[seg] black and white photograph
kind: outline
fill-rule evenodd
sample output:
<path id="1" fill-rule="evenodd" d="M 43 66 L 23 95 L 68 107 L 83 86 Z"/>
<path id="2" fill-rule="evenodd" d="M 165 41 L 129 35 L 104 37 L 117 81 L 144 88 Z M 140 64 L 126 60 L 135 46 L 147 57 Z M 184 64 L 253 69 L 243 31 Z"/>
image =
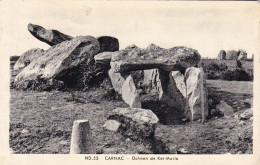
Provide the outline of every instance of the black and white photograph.
<path id="1" fill-rule="evenodd" d="M 35 155 L 49 154 L 58 155 L 85 154 L 84 160 L 101 160 L 101 155 L 105 155 L 104 160 L 136 160 L 149 160 L 154 155 L 165 155 L 159 159 L 178 162 L 179 156 L 200 155 L 236 156 L 251 155 L 254 159 L 257 152 L 255 142 L 258 134 L 259 125 L 255 124 L 258 119 L 256 90 L 258 89 L 256 67 L 259 63 L 260 15 L 258 1 L 244 2 L 151 2 L 69 1 L 42 1 L 18 0 L 16 1 L 0 1 L 0 30 L 1 52 L 1 61 L 7 68 L 1 72 L 2 77 L 8 79 L 6 85 L 2 85 L 6 93 L 7 107 L 2 109 L 7 113 L 5 135 L 7 139 L 8 155 L 30 154 Z M 256 164 L 256 159 L 250 162 Z"/>

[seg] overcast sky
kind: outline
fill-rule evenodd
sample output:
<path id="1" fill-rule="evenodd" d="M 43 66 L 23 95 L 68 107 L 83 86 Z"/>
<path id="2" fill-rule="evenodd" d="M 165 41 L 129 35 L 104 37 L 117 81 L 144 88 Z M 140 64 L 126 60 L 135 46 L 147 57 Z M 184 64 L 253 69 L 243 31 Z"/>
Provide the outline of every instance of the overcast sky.
<path id="1" fill-rule="evenodd" d="M 48 45 L 36 39 L 28 32 L 27 27 L 28 23 L 38 24 L 47 29 L 55 29 L 61 32 L 72 36 L 85 35 L 99 36 L 106 35 L 114 36 L 119 39 L 120 50 L 131 44 L 135 44 L 140 47 L 145 48 L 151 43 L 157 44 L 161 47 L 166 48 L 177 46 L 187 46 L 198 50 L 203 57 L 216 57 L 218 53 L 221 49 L 227 50 L 234 49 L 234 50 L 243 49 L 247 51 L 249 57 L 256 52 L 257 44 L 260 44 L 255 40 L 260 37 L 259 32 L 259 16 L 256 12 L 256 2 L 252 2 L 241 5 L 242 4 L 237 2 L 217 3 L 207 3 L 207 6 L 202 3 L 162 3 L 151 3 L 145 2 L 141 3 L 125 2 L 118 2 L 112 5 L 108 2 L 104 2 L 97 4 L 84 1 L 71 2 L 65 1 L 61 3 L 56 2 L 42 3 L 24 0 L 19 1 L 1 2 L 1 7 L 0 11 L 3 19 L 0 28 L 1 48 L 5 56 L 20 55 L 29 49 L 39 47 L 39 48 L 48 49 Z"/>

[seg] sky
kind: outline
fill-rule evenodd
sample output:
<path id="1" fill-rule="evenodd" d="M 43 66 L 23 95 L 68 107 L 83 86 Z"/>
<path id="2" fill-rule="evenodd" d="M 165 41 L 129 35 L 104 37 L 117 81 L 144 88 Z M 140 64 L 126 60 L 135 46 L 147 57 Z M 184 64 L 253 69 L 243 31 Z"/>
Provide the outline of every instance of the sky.
<path id="1" fill-rule="evenodd" d="M 249 57 L 254 53 L 255 55 L 260 35 L 260 16 L 256 9 L 256 2 L 243 3 L 237 2 L 208 3 L 184 2 L 175 2 L 171 3 L 161 2 L 116 2 L 56 1 L 43 1 L 39 2 L 24 0 L 16 0 L 12 1 L 4 1 L 0 2 L 0 18 L 1 24 L 0 28 L 1 50 L 5 56 L 19 55 L 32 48 L 38 48 L 48 49 L 50 46 L 45 43 L 38 40 L 30 34 L 27 28 L 28 22 L 42 26 L 47 29 L 55 29 L 74 37 L 80 35 L 91 35 L 95 37 L 105 35 L 113 36 L 119 39 L 120 49 L 122 49 L 129 45 L 134 44 L 142 48 L 146 47 L 152 43 L 164 48 L 169 48 L 177 46 L 187 46 L 198 50 L 202 57 L 215 58 L 220 50 L 234 50 L 243 49 L 247 51 Z"/>

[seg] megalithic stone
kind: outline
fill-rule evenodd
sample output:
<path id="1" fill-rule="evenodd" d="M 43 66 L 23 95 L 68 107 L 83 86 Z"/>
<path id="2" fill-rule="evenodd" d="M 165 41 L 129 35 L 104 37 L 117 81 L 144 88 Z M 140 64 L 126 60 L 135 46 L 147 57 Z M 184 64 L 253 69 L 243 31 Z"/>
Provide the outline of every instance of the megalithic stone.
<path id="1" fill-rule="evenodd" d="M 94 154 L 96 153 L 93 139 L 90 127 L 89 122 L 88 120 L 75 120 L 73 124 L 72 134 L 71 141 L 70 150 L 70 154 Z"/>
<path id="2" fill-rule="evenodd" d="M 57 30 L 48 30 L 38 25 L 33 24 L 29 23 L 28 26 L 28 30 L 33 36 L 41 41 L 46 43 L 50 45 L 51 46 L 56 45 L 64 41 L 70 40 L 74 38 L 73 37 L 62 33 Z"/>

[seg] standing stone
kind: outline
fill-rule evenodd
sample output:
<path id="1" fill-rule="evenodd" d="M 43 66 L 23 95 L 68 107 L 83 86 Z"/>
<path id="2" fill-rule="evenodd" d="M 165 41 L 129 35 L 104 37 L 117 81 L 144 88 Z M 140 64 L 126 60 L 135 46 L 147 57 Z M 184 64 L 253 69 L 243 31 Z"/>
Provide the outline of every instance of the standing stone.
<path id="1" fill-rule="evenodd" d="M 238 60 L 246 60 L 247 58 L 247 52 L 244 50 L 240 49 L 238 52 Z"/>
<path id="2" fill-rule="evenodd" d="M 199 68 L 191 67 L 192 68 L 188 68 L 185 73 L 186 85 L 186 93 L 187 91 L 186 97 L 187 101 L 186 106 L 186 112 L 190 112 L 187 117 L 191 120 L 195 120 L 202 119 L 208 116 L 208 111 L 207 92 L 206 81 L 205 79 L 203 70 Z"/>
<path id="3" fill-rule="evenodd" d="M 135 86 L 133 79 L 131 75 L 129 75 L 125 81 L 122 87 L 122 99 L 132 108 L 141 108 L 141 103 L 139 94 Z"/>
<path id="4" fill-rule="evenodd" d="M 89 36 L 79 36 L 69 41 L 65 41 L 46 50 L 42 56 L 38 58 L 33 61 L 16 76 L 14 84 L 16 88 L 21 89 L 27 89 L 31 85 L 35 83 L 38 84 L 46 80 L 53 79 L 64 81 L 65 85 L 67 81 L 71 81 L 67 79 L 66 80 L 66 76 L 75 68 L 87 60 L 93 59 L 95 54 L 99 51 L 99 44 L 96 38 Z"/>
<path id="5" fill-rule="evenodd" d="M 184 79 L 184 75 L 179 72 L 180 71 L 173 71 L 168 74 L 169 73 L 163 73 L 161 70 L 160 72 L 160 79 L 162 83 L 162 92 L 159 93 L 159 99 L 163 102 L 170 106 L 178 109 L 184 112 L 185 108 L 186 100 L 185 101 L 186 95 L 186 88 Z M 169 77 L 169 79 L 166 78 Z"/>
<path id="6" fill-rule="evenodd" d="M 151 91 L 149 90 L 154 90 L 160 92 L 162 90 L 161 83 L 159 77 L 159 70 L 157 69 L 151 69 L 147 70 L 144 70 L 144 76 L 143 85 L 144 85 L 149 88 L 147 92 Z"/>
<path id="7" fill-rule="evenodd" d="M 94 154 L 96 153 L 93 139 L 90 126 L 88 120 L 75 120 L 73 124 L 71 141 L 70 150 L 70 154 Z"/>
<path id="8" fill-rule="evenodd" d="M 100 45 L 100 49 L 99 53 L 104 52 L 111 52 L 118 51 L 119 49 L 119 44 L 118 39 L 113 37 L 107 36 L 100 36 L 102 37 L 98 37 L 97 40 L 98 40 Z"/>
<path id="9" fill-rule="evenodd" d="M 117 108 L 112 111 L 108 118 L 109 119 L 116 120 L 120 122 L 121 124 L 120 128 L 122 129 L 122 133 L 126 136 L 130 137 L 135 140 L 138 139 L 150 138 L 154 136 L 154 132 L 159 121 L 159 120 L 155 114 L 150 110 L 138 108 Z"/>
<path id="10" fill-rule="evenodd" d="M 42 56 L 44 52 L 44 50 L 39 48 L 35 48 L 31 49 L 22 54 L 18 60 L 15 64 L 13 69 L 16 70 L 22 69 L 28 65 L 34 60 Z"/>
<path id="11" fill-rule="evenodd" d="M 238 52 L 234 50 L 230 50 L 226 52 L 226 59 L 229 60 L 237 60 L 238 58 Z"/>
<path id="12" fill-rule="evenodd" d="M 122 87 L 125 81 L 125 78 L 119 73 L 115 73 L 111 68 L 108 73 L 113 87 L 114 89 L 117 93 L 122 94 Z"/>
<path id="13" fill-rule="evenodd" d="M 217 59 L 220 60 L 226 60 L 226 52 L 223 50 L 221 50 L 218 55 Z"/>
<path id="14" fill-rule="evenodd" d="M 222 112 L 225 116 L 229 116 L 233 115 L 234 111 L 235 110 L 224 101 L 222 99 L 220 102 L 216 107 L 216 109 Z"/>
<path id="15" fill-rule="evenodd" d="M 28 29 L 31 34 L 35 37 L 41 41 L 46 43 L 50 45 L 51 46 L 56 45 L 64 41 L 70 40 L 74 38 L 72 37 L 64 34 L 56 30 L 47 30 L 44 28 L 38 25 L 30 24 L 28 24 Z"/>

